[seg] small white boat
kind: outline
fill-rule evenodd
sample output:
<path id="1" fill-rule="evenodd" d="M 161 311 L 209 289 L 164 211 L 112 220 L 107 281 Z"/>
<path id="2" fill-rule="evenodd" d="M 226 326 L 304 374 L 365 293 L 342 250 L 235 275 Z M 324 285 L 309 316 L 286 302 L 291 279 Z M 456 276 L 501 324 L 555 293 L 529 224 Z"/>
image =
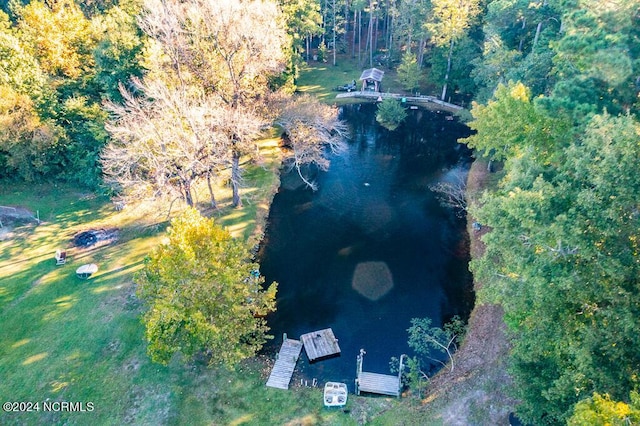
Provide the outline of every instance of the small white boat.
<path id="1" fill-rule="evenodd" d="M 326 382 L 324 389 L 324 405 L 327 407 L 342 407 L 346 405 L 348 392 L 346 383 L 330 382 Z"/>

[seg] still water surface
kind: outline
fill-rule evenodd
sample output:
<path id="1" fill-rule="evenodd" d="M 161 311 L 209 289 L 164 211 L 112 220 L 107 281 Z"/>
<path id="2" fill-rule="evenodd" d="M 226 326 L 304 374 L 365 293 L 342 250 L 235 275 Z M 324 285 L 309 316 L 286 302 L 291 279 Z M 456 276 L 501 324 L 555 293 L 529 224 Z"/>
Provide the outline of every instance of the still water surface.
<path id="1" fill-rule="evenodd" d="M 332 327 L 342 351 L 341 357 L 319 361 L 309 365 L 303 352 L 296 373 L 310 380 L 346 382 L 352 392 L 358 349 L 365 348 L 364 370 L 388 374 L 390 357 L 412 353 L 407 344 L 407 330 L 413 317 L 428 317 L 438 326 L 455 314 L 467 316 L 473 304 L 464 222 L 439 204 L 429 186 L 467 172 L 469 153 L 455 140 L 467 135 L 468 129 L 455 121 L 446 120 L 445 115 L 424 111 L 411 111 L 408 120 L 398 131 L 388 132 L 376 123 L 374 105 L 355 105 L 343 108 L 342 115 L 351 127 L 351 137 L 346 152 L 332 156 L 330 170 L 313 174 L 319 188 L 315 192 L 305 187 L 295 172 L 283 173 L 281 187 L 272 204 L 267 232 L 260 253 L 261 271 L 268 281 L 278 281 L 277 312 L 267 317 L 275 340 L 265 350 L 272 355 L 277 351 L 285 331 L 291 339 L 311 331 Z"/>

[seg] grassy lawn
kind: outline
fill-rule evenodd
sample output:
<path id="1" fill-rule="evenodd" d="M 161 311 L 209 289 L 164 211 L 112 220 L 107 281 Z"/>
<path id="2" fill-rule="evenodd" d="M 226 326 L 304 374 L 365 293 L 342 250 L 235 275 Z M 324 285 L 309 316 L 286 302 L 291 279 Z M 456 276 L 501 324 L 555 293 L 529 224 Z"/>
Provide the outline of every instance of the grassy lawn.
<path id="1" fill-rule="evenodd" d="M 300 71 L 300 75 L 297 81 L 297 87 L 299 92 L 312 94 L 324 102 L 329 103 L 345 103 L 354 102 L 355 100 L 343 99 L 338 101 L 334 98 L 339 92 L 334 89 L 338 86 L 349 83 L 355 79 L 359 88 L 361 83 L 358 80 L 363 70 L 369 68 L 368 66 L 360 67 L 357 65 L 357 61 L 346 55 L 338 55 L 335 67 L 330 59 L 327 63 L 322 62 L 312 61 L 302 66 Z M 397 74 L 395 70 L 391 70 L 381 66 L 376 66 L 385 72 L 383 83 L 383 91 L 395 93 L 407 93 L 397 81 Z M 361 98 L 358 102 L 362 102 Z"/>

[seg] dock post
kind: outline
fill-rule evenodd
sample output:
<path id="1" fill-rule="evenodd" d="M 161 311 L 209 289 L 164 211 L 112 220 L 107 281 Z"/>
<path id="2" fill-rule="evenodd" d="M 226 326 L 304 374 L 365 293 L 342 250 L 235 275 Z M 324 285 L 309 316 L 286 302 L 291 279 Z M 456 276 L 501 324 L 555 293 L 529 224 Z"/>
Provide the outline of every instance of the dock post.
<path id="1" fill-rule="evenodd" d="M 408 356 L 404 354 L 403 353 L 400 357 L 399 363 L 398 380 L 398 398 L 400 398 L 401 391 L 402 387 L 402 377 L 404 366 L 404 358 Z"/>
<path id="2" fill-rule="evenodd" d="M 359 355 L 357 355 L 357 372 L 355 382 L 355 390 L 357 395 L 360 395 L 359 385 L 359 381 L 362 371 L 362 369 L 363 357 L 366 352 L 361 347 Z"/>

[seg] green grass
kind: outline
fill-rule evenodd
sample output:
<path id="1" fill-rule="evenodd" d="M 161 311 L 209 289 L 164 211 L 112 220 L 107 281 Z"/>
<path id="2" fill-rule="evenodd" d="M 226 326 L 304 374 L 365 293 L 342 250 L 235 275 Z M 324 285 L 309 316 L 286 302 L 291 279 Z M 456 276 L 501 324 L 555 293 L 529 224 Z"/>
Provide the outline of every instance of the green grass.
<path id="1" fill-rule="evenodd" d="M 371 67 L 368 66 L 359 67 L 356 60 L 346 55 L 338 55 L 335 67 L 331 59 L 327 62 L 310 62 L 302 66 L 300 70 L 300 75 L 296 82 L 298 91 L 302 93 L 312 94 L 324 102 L 333 104 L 355 102 L 351 100 L 344 99 L 339 102 L 334 97 L 339 93 L 335 89 L 337 86 L 346 84 L 354 80 L 360 85 L 359 78 L 363 70 Z M 407 93 L 397 81 L 397 74 L 395 70 L 391 70 L 381 66 L 376 67 L 386 72 L 383 81 L 383 91 L 395 93 Z"/>

